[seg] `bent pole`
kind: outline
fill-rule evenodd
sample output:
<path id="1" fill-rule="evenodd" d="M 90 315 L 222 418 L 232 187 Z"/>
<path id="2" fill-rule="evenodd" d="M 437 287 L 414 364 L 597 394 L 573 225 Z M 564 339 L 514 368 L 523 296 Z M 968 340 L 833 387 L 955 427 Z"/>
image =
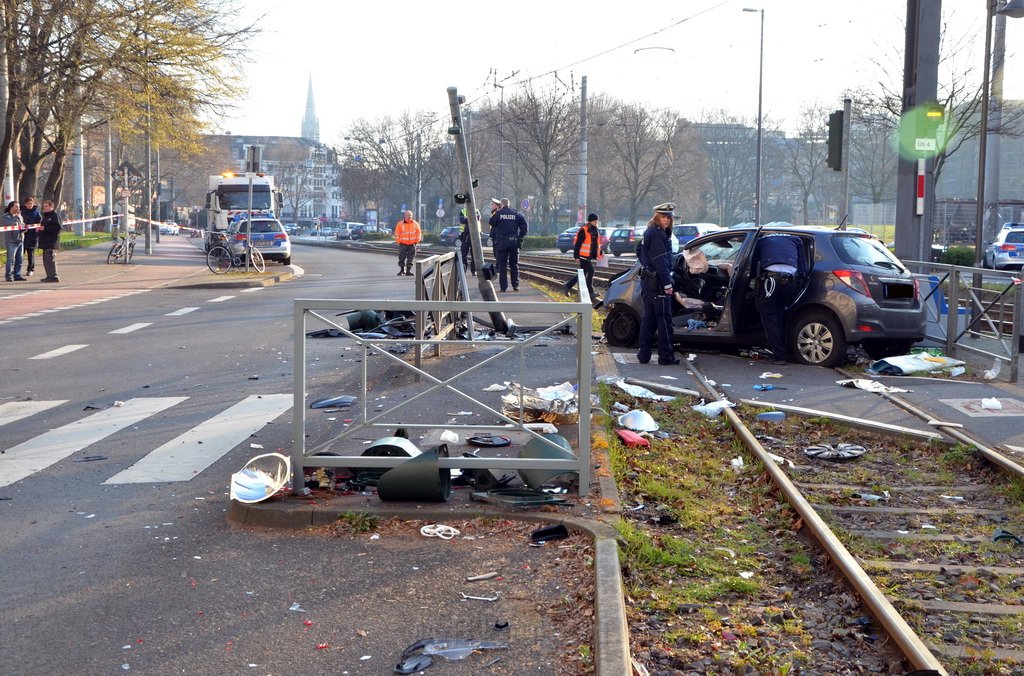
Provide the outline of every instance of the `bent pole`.
<path id="1" fill-rule="evenodd" d="M 468 198 L 465 204 L 466 216 L 470 224 L 469 231 L 473 258 L 478 270 L 477 283 L 483 300 L 495 303 L 497 299 L 492 280 L 492 271 L 483 265 L 483 254 L 479 220 L 476 215 L 476 201 L 469 163 L 468 149 L 462 123 L 460 98 L 455 87 L 448 87 L 447 90 L 451 112 L 451 125 L 448 132 L 455 140 L 460 177 L 463 188 L 462 193 Z M 494 311 L 489 313 L 495 331 L 502 333 L 509 333 L 509 324 L 502 312 Z M 469 326 L 469 332 L 471 337 L 475 327 Z"/>

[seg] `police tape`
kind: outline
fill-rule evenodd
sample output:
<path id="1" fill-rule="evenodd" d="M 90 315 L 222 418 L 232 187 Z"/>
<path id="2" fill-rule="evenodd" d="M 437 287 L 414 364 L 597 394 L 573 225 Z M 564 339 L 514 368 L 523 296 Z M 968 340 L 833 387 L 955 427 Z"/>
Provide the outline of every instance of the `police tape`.
<path id="1" fill-rule="evenodd" d="M 112 216 L 103 216 L 94 218 L 70 220 L 62 222 L 62 226 L 74 225 L 82 223 L 92 223 L 100 221 L 107 221 L 111 220 Z M 0 226 L 0 232 L 19 230 L 37 229 L 35 225 L 23 225 L 19 226 Z M 140 217 L 135 217 L 136 222 L 148 223 L 152 225 L 160 225 L 159 221 L 152 220 Z"/>

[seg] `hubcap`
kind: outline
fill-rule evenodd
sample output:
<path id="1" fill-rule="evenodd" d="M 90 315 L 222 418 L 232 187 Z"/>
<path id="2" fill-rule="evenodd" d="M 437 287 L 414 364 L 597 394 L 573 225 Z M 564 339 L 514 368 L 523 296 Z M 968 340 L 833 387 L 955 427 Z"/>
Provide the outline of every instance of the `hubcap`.
<path id="1" fill-rule="evenodd" d="M 818 364 L 826 360 L 834 350 L 834 339 L 832 333 L 826 325 L 817 322 L 813 322 L 802 327 L 797 337 L 797 347 L 800 354 L 808 363 Z"/>

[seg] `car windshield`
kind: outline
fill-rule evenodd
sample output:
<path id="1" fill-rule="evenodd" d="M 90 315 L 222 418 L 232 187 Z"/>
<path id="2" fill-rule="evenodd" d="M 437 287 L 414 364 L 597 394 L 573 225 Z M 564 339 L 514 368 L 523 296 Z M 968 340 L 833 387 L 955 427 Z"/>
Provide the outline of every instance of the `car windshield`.
<path id="1" fill-rule="evenodd" d="M 746 237 L 745 233 L 742 234 L 734 234 L 728 237 L 717 238 L 706 242 L 692 249 L 688 247 L 687 250 L 700 250 L 708 261 L 729 261 L 737 256 Z"/>
<path id="2" fill-rule="evenodd" d="M 831 238 L 833 246 L 840 260 L 849 265 L 860 265 L 880 267 L 904 271 L 904 265 L 883 245 L 877 240 L 872 238 L 854 235 L 836 235 Z"/>
<path id="3" fill-rule="evenodd" d="M 1024 243 L 1024 230 L 1012 230 L 1007 233 L 1005 239 L 1005 243 L 1013 243 L 1017 244 Z"/>
<path id="4" fill-rule="evenodd" d="M 222 185 L 217 190 L 221 208 L 231 210 L 247 210 L 249 206 L 249 194 L 248 185 Z M 266 210 L 272 208 L 270 187 L 266 185 L 254 185 L 252 195 L 252 210 Z"/>

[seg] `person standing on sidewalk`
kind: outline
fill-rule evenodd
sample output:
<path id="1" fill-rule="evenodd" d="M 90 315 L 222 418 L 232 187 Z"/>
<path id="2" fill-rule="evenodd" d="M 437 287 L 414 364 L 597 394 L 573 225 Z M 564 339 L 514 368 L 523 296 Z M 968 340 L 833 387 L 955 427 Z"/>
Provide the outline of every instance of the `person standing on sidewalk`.
<path id="1" fill-rule="evenodd" d="M 21 211 L 23 220 L 27 228 L 24 234 L 24 249 L 26 269 L 26 277 L 33 275 L 35 267 L 35 253 L 37 246 L 37 232 L 36 227 L 41 221 L 42 217 L 38 209 L 35 205 L 34 197 L 30 195 L 24 198 Z"/>
<path id="2" fill-rule="evenodd" d="M 404 218 L 395 225 L 394 237 L 399 249 L 398 258 L 399 270 L 398 275 L 413 275 L 412 268 L 416 251 L 416 246 L 421 240 L 421 228 L 417 221 L 413 219 L 413 212 L 408 210 L 404 212 Z"/>
<path id="3" fill-rule="evenodd" d="M 599 216 L 595 213 L 590 213 L 585 224 L 577 231 L 574 241 L 574 257 L 578 262 L 579 268 L 583 270 L 588 291 L 592 301 L 596 303 L 597 299 L 593 288 L 594 265 L 597 260 L 602 257 L 599 224 Z M 573 274 L 563 285 L 567 294 L 576 285 L 578 275 Z"/>
<path id="4" fill-rule="evenodd" d="M 671 233 L 675 205 L 671 201 L 654 206 L 654 215 L 649 222 L 637 251 L 638 258 L 641 265 L 641 294 L 645 305 L 640 329 L 638 361 L 644 365 L 651 360 L 654 341 L 657 336 L 658 365 L 671 365 L 680 363 L 673 350 L 672 307 L 673 294 Z"/>
<path id="5" fill-rule="evenodd" d="M 519 291 L 519 251 L 528 232 L 528 224 L 524 216 L 519 212 L 511 208 L 509 199 L 504 197 L 501 201 L 501 207 L 494 211 L 489 221 L 494 252 L 499 274 L 499 284 L 501 292 L 507 292 L 510 276 L 512 291 Z"/>
<path id="6" fill-rule="evenodd" d="M 56 253 L 59 249 L 59 241 L 62 228 L 59 216 L 55 210 L 53 201 L 45 199 L 42 203 L 43 211 L 40 224 L 36 227 L 38 234 L 38 245 L 42 252 L 42 261 L 46 277 L 40 281 L 48 283 L 56 283 L 60 281 L 56 269 Z"/>
<path id="7" fill-rule="evenodd" d="M 27 281 L 21 274 L 21 270 L 24 246 L 24 223 L 20 213 L 20 206 L 17 201 L 11 201 L 6 206 L 0 223 L 4 228 L 4 236 L 6 252 L 5 280 L 9 282 L 14 281 Z"/>

